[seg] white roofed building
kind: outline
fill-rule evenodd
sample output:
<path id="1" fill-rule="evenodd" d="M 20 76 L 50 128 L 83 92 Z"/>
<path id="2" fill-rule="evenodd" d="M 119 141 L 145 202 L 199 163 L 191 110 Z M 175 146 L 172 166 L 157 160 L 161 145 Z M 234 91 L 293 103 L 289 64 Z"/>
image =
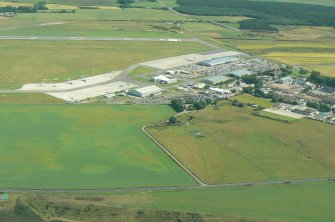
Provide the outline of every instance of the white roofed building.
<path id="1" fill-rule="evenodd" d="M 162 89 L 156 86 L 152 85 L 151 86 L 141 87 L 142 88 L 132 89 L 128 90 L 127 94 L 138 97 L 147 97 L 153 95 L 158 95 L 162 93 Z"/>

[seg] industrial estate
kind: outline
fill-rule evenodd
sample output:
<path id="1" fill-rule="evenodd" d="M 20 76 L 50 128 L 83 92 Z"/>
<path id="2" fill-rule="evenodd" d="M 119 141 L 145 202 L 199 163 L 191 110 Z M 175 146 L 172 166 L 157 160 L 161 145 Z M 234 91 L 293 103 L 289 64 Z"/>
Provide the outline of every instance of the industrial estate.
<path id="1" fill-rule="evenodd" d="M 335 3 L 331 0 L 260 1 L 244 0 L 48 0 L 0 0 L 0 222 L 106 221 L 222 221 L 226 222 L 248 221 L 335 221 Z"/>

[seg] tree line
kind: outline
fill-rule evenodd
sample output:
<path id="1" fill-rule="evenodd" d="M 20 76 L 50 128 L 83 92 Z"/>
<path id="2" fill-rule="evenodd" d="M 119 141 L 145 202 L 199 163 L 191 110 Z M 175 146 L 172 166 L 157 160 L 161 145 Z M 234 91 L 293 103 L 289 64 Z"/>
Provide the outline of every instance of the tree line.
<path id="1" fill-rule="evenodd" d="M 321 73 L 317 71 L 312 71 L 312 72 L 309 78 L 307 79 L 311 82 L 318 85 L 322 85 L 330 87 L 335 87 L 335 79 L 334 77 L 330 77 L 319 74 Z"/>
<path id="2" fill-rule="evenodd" d="M 182 13 L 197 15 L 218 16 L 246 16 L 254 19 L 239 22 L 241 23 L 241 29 L 263 30 L 270 31 L 275 31 L 275 29 L 270 26 L 270 24 L 291 25 L 301 25 L 326 26 L 335 27 L 335 7 L 315 5 L 295 3 L 260 1 L 238 0 L 177 0 L 179 6 L 174 9 Z"/>
<path id="3" fill-rule="evenodd" d="M 8 5 L 9 6 L 0 7 L 0 13 L 11 12 L 16 13 L 14 14 L 21 13 L 35 13 L 39 11 L 37 10 L 48 10 L 48 8 L 45 1 L 40 1 L 31 6 L 20 6 L 16 7 Z"/>

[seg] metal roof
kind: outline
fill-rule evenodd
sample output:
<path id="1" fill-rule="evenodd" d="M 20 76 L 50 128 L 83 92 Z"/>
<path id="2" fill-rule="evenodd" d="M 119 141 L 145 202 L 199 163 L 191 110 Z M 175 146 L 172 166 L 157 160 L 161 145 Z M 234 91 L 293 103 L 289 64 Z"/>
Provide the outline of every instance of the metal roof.
<path id="1" fill-rule="evenodd" d="M 162 90 L 158 87 L 154 85 L 150 85 L 152 86 L 148 86 L 140 88 L 135 89 L 136 91 L 142 94 L 147 94 L 147 93 L 160 91 Z"/>
<path id="2" fill-rule="evenodd" d="M 197 64 L 208 66 L 212 66 L 228 63 L 238 61 L 239 59 L 235 57 L 225 57 L 221 58 L 216 58 L 200 62 Z"/>
<path id="3" fill-rule="evenodd" d="M 232 79 L 226 76 L 211 76 L 206 78 L 203 80 L 217 82 L 223 81 L 226 81 L 230 79 Z"/>
<path id="4" fill-rule="evenodd" d="M 248 75 L 252 74 L 252 72 L 247 70 L 248 69 L 240 69 L 242 70 L 238 70 L 230 72 L 229 74 L 231 74 L 235 76 L 239 76 L 240 77 L 244 75 Z"/>

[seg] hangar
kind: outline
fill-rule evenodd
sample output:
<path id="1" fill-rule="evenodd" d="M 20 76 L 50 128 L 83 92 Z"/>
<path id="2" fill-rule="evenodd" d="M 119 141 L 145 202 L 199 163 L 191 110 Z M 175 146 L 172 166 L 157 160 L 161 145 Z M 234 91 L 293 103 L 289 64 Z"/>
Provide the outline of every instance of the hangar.
<path id="1" fill-rule="evenodd" d="M 158 86 L 150 85 L 152 86 L 140 87 L 142 88 L 132 89 L 128 90 L 127 94 L 138 97 L 148 97 L 148 96 L 161 94 L 162 91 L 161 88 L 157 87 Z"/>

